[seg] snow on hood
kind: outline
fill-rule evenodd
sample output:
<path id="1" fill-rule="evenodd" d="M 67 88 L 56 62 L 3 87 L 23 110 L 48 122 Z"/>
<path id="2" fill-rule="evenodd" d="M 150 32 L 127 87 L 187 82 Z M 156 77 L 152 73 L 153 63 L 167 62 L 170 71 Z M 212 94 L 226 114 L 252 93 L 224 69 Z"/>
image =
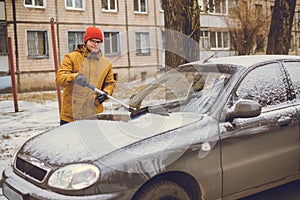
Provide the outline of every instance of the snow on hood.
<path id="1" fill-rule="evenodd" d="M 117 149 L 122 148 L 128 145 L 163 132 L 178 128 L 194 122 L 201 119 L 202 117 L 194 113 L 172 113 L 168 116 L 162 116 L 157 114 L 149 113 L 136 119 L 126 122 L 122 122 L 95 120 L 85 120 L 72 122 L 41 134 L 29 140 L 22 148 L 23 153 L 29 154 L 34 157 L 49 164 L 64 164 L 68 163 L 90 161 L 95 160 Z"/>

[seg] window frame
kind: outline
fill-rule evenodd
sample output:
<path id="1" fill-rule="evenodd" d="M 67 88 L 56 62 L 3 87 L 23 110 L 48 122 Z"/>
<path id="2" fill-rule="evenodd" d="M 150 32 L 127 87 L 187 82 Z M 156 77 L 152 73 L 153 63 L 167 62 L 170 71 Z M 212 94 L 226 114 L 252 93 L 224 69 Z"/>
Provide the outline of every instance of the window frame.
<path id="1" fill-rule="evenodd" d="M 109 56 L 119 55 L 121 54 L 120 41 L 121 43 L 120 38 L 120 32 L 118 31 L 103 31 L 104 39 L 103 49 L 104 55 Z M 118 35 L 116 36 L 117 42 L 116 40 L 117 44 L 117 52 L 113 52 L 112 49 L 113 49 L 112 38 L 114 38 L 112 34 Z M 109 34 L 109 40 L 110 50 L 109 54 L 108 52 L 106 52 L 107 39 L 106 34 Z"/>
<path id="2" fill-rule="evenodd" d="M 207 30 L 201 30 L 200 33 L 200 49 L 202 49 L 206 50 L 210 49 L 210 41 L 209 32 L 211 31 Z M 207 43 L 207 48 L 206 46 Z"/>
<path id="3" fill-rule="evenodd" d="M 296 86 L 300 85 L 300 79 L 297 78 L 300 76 L 291 73 L 295 66 L 300 64 L 300 61 L 298 60 L 287 60 L 282 62 L 285 70 L 288 77 L 287 79 L 289 86 L 289 88 L 288 88 L 291 92 L 290 91 L 291 97 L 292 99 L 293 97 L 295 101 L 300 102 L 300 86 L 298 90 L 298 87 Z M 300 68 L 298 66 L 298 68 L 300 72 Z M 292 63 L 291 65 L 289 64 Z M 297 84 L 298 82 L 299 84 Z M 294 93 L 294 97 L 293 95 Z"/>
<path id="4" fill-rule="evenodd" d="M 221 10 L 220 12 L 216 12 L 216 5 L 215 0 L 213 0 L 213 9 L 210 8 L 208 12 L 209 14 L 222 15 L 228 15 L 228 0 L 224 0 L 225 2 L 225 7 L 224 9 L 223 3 L 223 2 L 224 1 L 220 0 L 219 4 L 220 6 L 220 10 Z M 225 9 L 225 13 L 224 11 Z"/>
<path id="5" fill-rule="evenodd" d="M 159 2 L 159 12 L 164 12 L 162 4 L 162 0 L 159 0 L 158 4 Z"/>
<path id="6" fill-rule="evenodd" d="M 32 8 L 45 9 L 46 7 L 46 0 L 42 0 L 43 2 L 43 6 L 36 6 L 35 3 L 37 0 L 31 0 L 32 2 L 30 6 L 30 4 L 26 4 L 26 0 L 24 0 L 23 3 L 24 7 L 28 8 Z"/>
<path id="7" fill-rule="evenodd" d="M 230 48 L 230 36 L 229 32 L 223 31 L 215 31 L 211 30 L 210 32 L 209 30 L 209 41 L 210 49 L 213 50 L 229 50 Z M 214 34 L 215 36 L 215 45 L 216 43 L 215 48 L 212 44 L 212 33 L 216 33 Z M 224 34 L 225 32 L 227 35 L 227 47 L 225 47 Z M 222 46 L 219 45 L 219 37 L 218 33 L 222 34 L 221 35 L 221 42 Z"/>
<path id="8" fill-rule="evenodd" d="M 111 9 L 110 6 L 111 8 L 110 1 L 111 0 L 101 0 L 101 8 L 103 9 L 100 9 L 104 12 L 110 12 L 117 13 L 118 11 L 118 0 L 113 0 L 115 4 L 115 9 Z M 105 9 L 105 7 L 103 5 L 104 2 L 102 1 L 106 1 L 108 5 L 108 9 Z"/>
<path id="9" fill-rule="evenodd" d="M 247 84 L 244 84 L 244 82 L 251 73 L 257 70 L 260 70 L 260 68 L 264 68 L 269 67 L 274 69 L 274 66 L 271 65 L 277 65 L 277 67 L 275 70 L 281 71 L 280 72 L 283 77 L 283 78 L 279 79 L 284 83 L 277 85 L 283 85 L 281 86 L 285 89 L 283 93 L 287 94 L 283 97 L 286 97 L 286 100 L 277 104 L 273 105 L 264 105 L 260 104 L 262 109 L 262 113 L 266 112 L 270 110 L 277 109 L 279 105 L 279 107 L 286 106 L 286 104 L 292 100 L 288 99 L 288 86 L 284 81 L 285 76 L 286 78 L 285 71 L 285 70 L 281 63 L 276 61 L 272 61 L 262 64 L 260 64 L 254 67 L 248 69 L 246 73 L 241 77 L 236 85 L 234 90 L 233 90 L 230 98 L 230 102 L 233 103 L 237 101 L 239 99 L 244 99 L 244 97 L 239 98 L 235 99 L 234 96 L 234 94 L 238 94 L 239 89 L 240 89 L 242 84 L 247 85 L 248 89 L 252 87 Z M 252 99 L 251 99 L 249 100 L 256 101 Z M 284 90 L 280 90 L 278 91 L 282 91 Z M 266 75 L 269 76 L 269 75 L 270 74 Z"/>
<path id="10" fill-rule="evenodd" d="M 69 30 L 67 31 L 68 43 L 68 52 L 70 52 L 74 51 L 77 45 L 79 44 L 83 44 L 85 31 L 83 30 L 78 31 L 76 30 Z M 69 36 L 71 36 L 68 34 L 73 33 L 77 34 L 76 35 L 76 39 L 74 40 L 76 40 L 75 44 L 75 48 L 74 49 L 70 51 L 70 43 L 69 38 L 70 40 Z M 84 34 L 82 36 L 82 42 L 78 42 L 78 37 L 79 39 L 78 34 L 80 33 Z"/>
<path id="11" fill-rule="evenodd" d="M 148 0 L 144 0 L 145 2 L 145 11 L 142 11 L 141 5 L 141 1 L 144 1 L 142 0 L 134 0 L 133 4 L 134 3 L 133 7 L 134 5 L 134 13 L 139 14 L 148 14 Z M 138 10 L 135 10 L 135 6 L 136 2 L 138 5 L 137 4 Z"/>
<path id="12" fill-rule="evenodd" d="M 294 35 L 291 35 L 289 47 L 289 51 L 294 51 L 295 50 L 294 43 Z"/>
<path id="13" fill-rule="evenodd" d="M 7 34 L 7 27 L 5 26 L 1 26 L 0 29 L 1 30 L 0 33 L 0 56 L 4 56 L 8 55 L 8 49 Z"/>
<path id="14" fill-rule="evenodd" d="M 147 56 L 151 55 L 150 38 L 150 33 L 148 32 L 142 31 L 138 31 L 140 32 L 135 32 L 135 45 L 136 49 L 135 47 L 136 55 L 139 56 Z M 147 41 L 145 41 L 149 44 L 144 44 L 143 40 L 141 39 L 141 35 L 147 35 Z M 142 48 L 142 46 L 145 46 L 143 45 L 147 46 L 146 48 Z M 138 48 L 138 43 L 141 45 Z M 148 52 L 143 52 L 143 50 L 145 50 Z M 138 42 L 138 39 L 139 39 L 140 42 Z"/>
<path id="15" fill-rule="evenodd" d="M 49 46 L 48 35 L 48 31 L 46 30 L 26 30 L 26 36 L 27 42 L 26 40 L 27 48 L 27 57 L 30 58 L 48 58 L 49 56 Z M 36 34 L 42 32 L 43 34 L 43 42 L 44 42 L 43 46 L 45 53 L 46 54 L 39 54 L 38 49 L 36 45 L 40 45 L 38 44 L 36 44 L 36 40 L 37 36 Z M 37 53 L 36 55 L 30 54 L 29 44 L 29 40 L 30 41 L 28 37 L 30 32 L 33 32 L 35 34 L 34 37 L 34 48 L 35 53 Z M 38 39 L 37 41 L 39 41 Z"/>
<path id="16" fill-rule="evenodd" d="M 77 8 L 75 7 L 76 3 L 74 2 L 77 0 L 71 0 L 72 2 L 72 6 L 70 6 L 72 7 L 68 6 L 67 1 L 69 0 L 65 0 L 65 9 L 68 10 L 74 10 L 81 11 L 85 10 L 85 0 L 81 0 L 82 6 L 82 8 Z"/>

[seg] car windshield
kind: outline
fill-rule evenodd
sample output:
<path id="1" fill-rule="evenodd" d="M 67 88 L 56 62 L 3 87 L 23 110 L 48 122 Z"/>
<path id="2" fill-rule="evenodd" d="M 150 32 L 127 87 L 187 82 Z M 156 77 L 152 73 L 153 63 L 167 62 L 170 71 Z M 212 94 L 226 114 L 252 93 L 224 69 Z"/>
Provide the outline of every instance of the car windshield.
<path id="1" fill-rule="evenodd" d="M 212 105 L 222 89 L 223 89 L 236 70 L 236 68 L 222 65 L 184 65 L 168 71 L 153 83 L 148 85 L 147 87 L 135 95 L 130 98 L 130 105 L 137 108 L 148 107 L 150 112 L 166 113 L 175 112 L 196 112 L 202 114 L 207 112 Z"/>

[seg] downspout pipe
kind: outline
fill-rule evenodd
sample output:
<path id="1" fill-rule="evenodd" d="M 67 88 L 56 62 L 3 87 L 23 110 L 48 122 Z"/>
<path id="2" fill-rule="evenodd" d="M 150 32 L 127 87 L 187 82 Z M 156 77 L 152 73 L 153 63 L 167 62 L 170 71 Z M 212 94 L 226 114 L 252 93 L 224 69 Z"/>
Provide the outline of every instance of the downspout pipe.
<path id="1" fill-rule="evenodd" d="M 19 86 L 20 84 L 20 77 L 19 62 L 18 45 L 17 29 L 16 14 L 16 9 L 15 0 L 12 0 L 12 4 L 13 18 L 14 30 L 14 34 L 15 50 L 15 54 L 16 64 L 17 80 Z"/>

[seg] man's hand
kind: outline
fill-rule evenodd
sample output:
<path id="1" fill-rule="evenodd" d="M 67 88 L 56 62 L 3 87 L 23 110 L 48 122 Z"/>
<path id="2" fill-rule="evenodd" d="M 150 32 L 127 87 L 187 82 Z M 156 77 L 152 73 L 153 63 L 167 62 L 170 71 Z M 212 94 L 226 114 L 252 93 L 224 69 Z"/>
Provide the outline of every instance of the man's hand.
<path id="1" fill-rule="evenodd" d="M 97 94 L 97 97 L 96 97 L 99 103 L 102 104 L 107 98 L 107 92 L 103 91 L 105 92 L 102 94 Z"/>
<path id="2" fill-rule="evenodd" d="M 75 83 L 83 87 L 89 86 L 88 85 L 88 81 L 84 75 L 80 74 L 78 74 L 75 79 Z"/>

